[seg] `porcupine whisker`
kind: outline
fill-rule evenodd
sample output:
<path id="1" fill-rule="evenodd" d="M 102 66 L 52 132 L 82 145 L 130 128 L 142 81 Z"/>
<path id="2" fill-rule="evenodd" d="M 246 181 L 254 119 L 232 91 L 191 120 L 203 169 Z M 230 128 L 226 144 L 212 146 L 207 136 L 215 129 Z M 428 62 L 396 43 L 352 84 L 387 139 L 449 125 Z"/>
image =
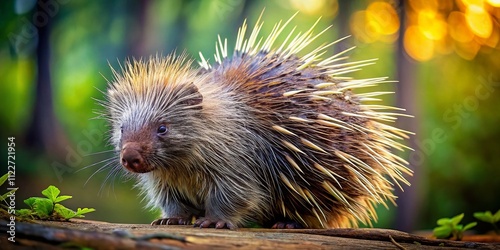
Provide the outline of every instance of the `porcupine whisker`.
<path id="1" fill-rule="evenodd" d="M 88 177 L 86 182 L 84 184 L 85 187 L 92 177 L 93 177 L 97 174 L 103 171 L 109 167 L 114 165 L 116 166 L 120 165 L 116 162 L 117 157 L 113 157 L 113 158 L 106 159 L 102 161 L 97 163 L 98 164 L 93 164 L 90 166 L 84 167 L 87 168 L 103 163 L 105 163 L 95 171 Z M 113 168 L 115 167 L 111 167 Z"/>
<path id="2" fill-rule="evenodd" d="M 87 157 L 92 156 L 104 154 L 114 153 L 117 151 L 114 149 L 109 149 L 111 150 L 107 150 L 96 152 L 83 155 L 83 157 Z"/>
<path id="3" fill-rule="evenodd" d="M 85 170 L 99 165 L 105 163 L 110 162 L 114 162 L 119 158 L 116 156 L 112 156 L 114 157 L 107 158 L 103 160 L 101 160 L 97 162 L 87 165 L 81 168 L 76 170 L 75 172 L 79 172 Z"/>
<path id="4" fill-rule="evenodd" d="M 101 186 L 98 192 L 98 195 L 102 195 L 103 194 L 103 190 L 106 185 L 106 183 L 109 183 L 111 187 L 112 193 L 114 196 L 115 194 L 115 187 L 114 182 L 115 184 L 115 178 L 119 175 L 123 176 L 124 175 L 122 171 L 121 172 L 121 167 L 118 165 L 114 165 L 116 166 L 113 166 L 106 176 L 106 177 Z M 109 188 L 108 190 L 108 197 L 109 195 Z"/>

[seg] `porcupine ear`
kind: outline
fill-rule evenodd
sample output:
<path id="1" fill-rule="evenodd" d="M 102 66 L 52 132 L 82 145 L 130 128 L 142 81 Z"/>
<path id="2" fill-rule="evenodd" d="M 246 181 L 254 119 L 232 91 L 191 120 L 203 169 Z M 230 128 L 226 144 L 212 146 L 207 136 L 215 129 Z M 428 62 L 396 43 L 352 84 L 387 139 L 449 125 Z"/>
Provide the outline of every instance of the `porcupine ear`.
<path id="1" fill-rule="evenodd" d="M 203 97 L 194 83 L 190 82 L 183 90 L 183 94 L 184 94 L 186 98 L 180 103 L 190 108 L 197 109 L 202 109 L 201 102 L 202 104 L 203 98 Z"/>

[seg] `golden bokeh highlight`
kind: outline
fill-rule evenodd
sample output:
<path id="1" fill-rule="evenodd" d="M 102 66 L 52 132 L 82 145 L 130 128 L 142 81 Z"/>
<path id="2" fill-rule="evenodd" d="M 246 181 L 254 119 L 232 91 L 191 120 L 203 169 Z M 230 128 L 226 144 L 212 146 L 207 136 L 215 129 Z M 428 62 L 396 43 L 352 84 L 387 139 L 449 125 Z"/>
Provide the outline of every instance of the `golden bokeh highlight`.
<path id="1" fill-rule="evenodd" d="M 352 34 L 360 41 L 364 43 L 371 43 L 376 41 L 380 35 L 381 34 L 377 33 L 375 28 L 371 26 L 367 19 L 366 11 L 357 11 L 351 16 L 350 25 L 350 29 Z"/>
<path id="2" fill-rule="evenodd" d="M 491 35 L 487 38 L 478 38 L 476 39 L 479 43 L 487 46 L 491 48 L 496 48 L 499 42 L 500 38 L 500 30 L 498 29 L 493 29 Z"/>
<path id="3" fill-rule="evenodd" d="M 429 0 L 421 1 L 409 0 L 408 2 L 411 8 L 416 11 L 428 11 L 437 12 L 439 7 L 438 0 Z"/>
<path id="4" fill-rule="evenodd" d="M 487 38 L 491 35 L 493 26 L 491 18 L 489 13 L 485 10 L 483 6 L 475 5 L 468 5 L 465 14 L 466 19 L 469 27 L 474 34 L 482 38 Z"/>
<path id="5" fill-rule="evenodd" d="M 360 41 L 366 43 L 370 43 L 378 41 L 388 43 L 392 43 L 396 41 L 398 36 L 397 36 L 400 26 L 399 17 L 396 10 L 393 5 L 383 1 L 374 1 L 368 6 L 366 10 L 361 10 L 356 12 L 352 15 L 349 23 L 352 34 Z"/>
<path id="6" fill-rule="evenodd" d="M 434 40 L 439 40 L 443 39 L 443 37 L 447 35 L 447 24 L 442 15 L 432 11 L 425 10 L 418 13 L 418 26 L 422 33 L 428 38 Z"/>
<path id="7" fill-rule="evenodd" d="M 403 45 L 405 50 L 410 57 L 418 61 L 427 61 L 438 55 L 446 55 L 454 52 L 465 60 L 473 60 L 479 52 L 490 53 L 498 48 L 500 39 L 500 0 L 409 0 L 404 10 L 395 9 L 394 1 L 385 1 L 377 0 L 370 3 L 366 9 L 355 12 L 350 19 L 350 26 L 352 34 L 360 41 L 364 43 L 382 42 L 389 43 L 395 42 L 398 37 L 398 32 L 400 28 L 404 29 Z M 398 11 L 403 11 L 406 15 L 406 27 L 400 27 Z"/>
<path id="8" fill-rule="evenodd" d="M 367 9 L 365 13 L 366 17 L 366 22 L 375 29 L 376 32 L 385 35 L 391 35 L 398 32 L 400 24 L 399 17 L 392 5 L 391 5 L 386 2 L 382 2 L 378 1 L 370 4 Z"/>
<path id="9" fill-rule="evenodd" d="M 418 61 L 425 61 L 429 60 L 433 57 L 434 53 L 434 41 L 430 39 L 423 33 L 419 27 L 414 25 L 407 28 L 405 32 L 404 39 L 404 47 L 409 56 Z"/>
<path id="10" fill-rule="evenodd" d="M 436 54 L 446 55 L 450 54 L 454 52 L 453 43 L 454 45 L 454 41 L 450 36 L 446 36 L 441 39 L 437 41 L 434 42 L 434 46 Z"/>
<path id="11" fill-rule="evenodd" d="M 473 39 L 472 41 L 465 43 L 456 42 L 454 45 L 455 52 L 461 57 L 467 60 L 471 60 L 474 59 L 478 52 L 481 46 L 476 42 Z"/>
<path id="12" fill-rule="evenodd" d="M 469 29 L 466 21 L 465 16 L 462 12 L 456 11 L 452 11 L 448 17 L 449 31 L 450 36 L 456 41 L 464 43 L 472 41 L 474 38 L 474 33 Z"/>
<path id="13" fill-rule="evenodd" d="M 490 0 L 486 1 L 489 2 L 487 3 L 494 7 L 500 7 L 500 0 Z"/>

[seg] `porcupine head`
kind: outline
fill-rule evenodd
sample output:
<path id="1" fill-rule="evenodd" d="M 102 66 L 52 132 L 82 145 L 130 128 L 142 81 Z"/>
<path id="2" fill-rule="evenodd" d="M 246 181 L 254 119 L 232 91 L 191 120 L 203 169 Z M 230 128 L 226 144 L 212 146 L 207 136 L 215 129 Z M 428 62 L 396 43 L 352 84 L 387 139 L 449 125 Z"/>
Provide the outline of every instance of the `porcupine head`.
<path id="1" fill-rule="evenodd" d="M 393 187 L 408 183 L 403 175 L 411 174 L 404 160 L 392 153 L 392 149 L 404 150 L 406 146 L 400 142 L 409 132 L 390 126 L 403 109 L 377 104 L 366 104 L 387 92 L 362 92 L 357 90 L 386 82 L 385 78 L 351 79 L 343 75 L 369 64 L 373 61 L 345 62 L 344 51 L 324 59 L 319 58 L 334 42 L 312 49 L 306 55 L 298 55 L 325 30 L 314 35 L 313 29 L 293 35 L 293 29 L 281 45 L 273 45 L 291 20 L 278 23 L 267 37 L 257 42 L 262 23 L 258 21 L 249 37 L 244 36 L 247 28 L 245 22 L 239 30 L 234 53 L 228 57 L 226 41 L 219 40 L 213 66 L 201 55 L 200 69 L 194 68 L 186 55 L 157 56 L 144 60 L 126 62 L 121 72 L 114 71 L 115 78 L 109 85 L 105 106 L 111 125 L 111 143 L 115 146 L 120 164 L 137 178 L 137 183 L 151 206 L 161 208 L 163 217 L 152 224 L 194 224 L 201 227 L 234 228 L 254 223 L 275 228 L 324 228 L 357 226 L 359 222 L 369 225 L 376 217 L 373 205 L 394 202 Z"/>

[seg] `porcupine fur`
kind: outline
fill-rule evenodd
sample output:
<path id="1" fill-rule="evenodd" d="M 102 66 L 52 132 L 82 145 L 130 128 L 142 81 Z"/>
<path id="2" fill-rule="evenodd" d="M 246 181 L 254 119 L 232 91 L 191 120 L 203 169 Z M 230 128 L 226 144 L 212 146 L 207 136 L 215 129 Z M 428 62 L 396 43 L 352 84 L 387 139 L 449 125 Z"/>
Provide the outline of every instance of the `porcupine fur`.
<path id="1" fill-rule="evenodd" d="M 269 226 L 318 228 L 355 227 L 359 222 L 369 225 L 377 219 L 373 205 L 394 202 L 393 185 L 409 184 L 403 175 L 411 174 L 406 161 L 391 152 L 395 148 L 403 151 L 406 147 L 400 141 L 407 137 L 408 132 L 389 125 L 404 110 L 393 107 L 365 103 L 386 92 L 358 92 L 362 88 L 386 82 L 385 78 L 353 79 L 342 76 L 374 61 L 344 62 L 347 50 L 325 59 L 319 58 L 335 42 L 312 49 L 307 55 L 299 56 L 324 31 L 314 36 L 313 27 L 304 33 L 293 36 L 293 29 L 279 47 L 273 45 L 293 17 L 283 24 L 278 23 L 267 38 L 257 41 L 262 24 L 259 19 L 249 37 L 245 35 L 247 27 L 245 22 L 239 30 L 234 53 L 230 58 L 227 52 L 227 42 L 220 39 L 216 45 L 215 63 L 211 65 L 201 54 L 200 69 L 193 68 L 186 55 L 158 56 L 145 60 L 127 62 L 121 73 L 114 71 L 115 79 L 110 84 L 105 104 L 112 129 L 111 142 L 119 153 L 123 165 L 137 176 L 137 185 L 146 196 L 150 206 L 162 208 L 162 218 L 152 224 L 190 224 L 193 217 L 198 219 L 194 224 L 201 227 L 234 228 L 254 223 Z"/>

